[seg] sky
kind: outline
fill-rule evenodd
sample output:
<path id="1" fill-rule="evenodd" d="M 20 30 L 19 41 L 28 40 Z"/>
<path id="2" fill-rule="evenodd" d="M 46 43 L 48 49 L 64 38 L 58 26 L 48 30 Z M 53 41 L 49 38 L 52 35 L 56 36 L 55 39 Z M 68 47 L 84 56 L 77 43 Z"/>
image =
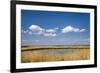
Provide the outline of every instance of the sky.
<path id="1" fill-rule="evenodd" d="M 46 11 L 30 10 L 21 10 L 21 44 L 22 46 L 29 45 L 89 45 L 90 43 L 90 14 L 88 13 L 71 12 L 67 12 L 53 11 Z"/>

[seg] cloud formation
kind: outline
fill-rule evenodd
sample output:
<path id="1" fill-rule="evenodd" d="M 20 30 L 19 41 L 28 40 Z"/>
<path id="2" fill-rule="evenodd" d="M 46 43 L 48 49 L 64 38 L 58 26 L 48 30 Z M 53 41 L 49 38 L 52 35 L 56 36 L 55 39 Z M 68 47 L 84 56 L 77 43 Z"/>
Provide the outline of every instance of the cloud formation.
<path id="1" fill-rule="evenodd" d="M 35 24 L 31 25 L 29 28 L 30 32 L 30 34 L 34 34 L 46 36 L 57 36 L 56 32 L 58 28 L 50 29 L 45 29 L 37 25 L 33 25 Z"/>
<path id="2" fill-rule="evenodd" d="M 49 29 L 45 30 L 47 33 L 55 33 L 57 31 L 54 29 Z"/>
<path id="3" fill-rule="evenodd" d="M 81 29 L 80 32 L 82 32 L 86 31 L 86 29 Z"/>
<path id="4" fill-rule="evenodd" d="M 33 34 L 37 35 L 50 36 L 57 36 L 58 34 L 57 33 L 59 29 L 60 28 L 47 29 L 46 29 L 34 24 L 32 24 L 32 25 L 28 27 L 28 29 L 24 31 L 25 30 L 21 31 L 25 34 L 27 33 L 31 35 Z M 67 26 L 62 29 L 61 30 L 59 33 L 63 33 L 76 32 L 83 32 L 87 30 L 85 29 L 76 28 L 72 26 Z"/>
<path id="5" fill-rule="evenodd" d="M 72 26 L 66 26 L 66 27 L 62 29 L 62 33 L 75 32 L 82 32 L 86 31 L 86 29 L 82 29 L 76 28 Z"/>
<path id="6" fill-rule="evenodd" d="M 44 31 L 44 29 L 37 25 L 34 25 L 34 24 L 30 26 L 29 29 L 31 31 L 35 34 L 42 34 Z"/>

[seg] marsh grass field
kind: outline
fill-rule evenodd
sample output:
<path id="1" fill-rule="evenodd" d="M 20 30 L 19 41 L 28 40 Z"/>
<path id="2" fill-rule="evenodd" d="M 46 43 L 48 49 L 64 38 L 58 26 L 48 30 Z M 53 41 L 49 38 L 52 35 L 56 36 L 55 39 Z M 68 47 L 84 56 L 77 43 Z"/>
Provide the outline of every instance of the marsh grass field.
<path id="1" fill-rule="evenodd" d="M 43 62 L 58 61 L 62 61 L 77 60 L 89 60 L 90 58 L 90 46 L 87 45 L 83 46 L 85 45 L 81 45 L 77 46 L 22 46 L 21 49 L 21 61 L 22 63 L 37 62 Z"/>

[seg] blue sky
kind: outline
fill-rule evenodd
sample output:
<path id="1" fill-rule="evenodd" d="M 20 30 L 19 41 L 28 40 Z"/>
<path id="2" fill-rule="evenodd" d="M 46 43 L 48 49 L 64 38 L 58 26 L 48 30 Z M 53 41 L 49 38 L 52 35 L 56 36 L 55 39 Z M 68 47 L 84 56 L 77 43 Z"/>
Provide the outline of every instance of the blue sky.
<path id="1" fill-rule="evenodd" d="M 88 13 L 81 13 L 77 12 L 79 13 L 73 12 L 64 12 L 48 11 L 44 11 L 28 10 L 21 10 L 21 31 L 22 29 L 21 34 L 21 44 L 24 45 L 89 45 L 90 41 L 90 14 Z"/>

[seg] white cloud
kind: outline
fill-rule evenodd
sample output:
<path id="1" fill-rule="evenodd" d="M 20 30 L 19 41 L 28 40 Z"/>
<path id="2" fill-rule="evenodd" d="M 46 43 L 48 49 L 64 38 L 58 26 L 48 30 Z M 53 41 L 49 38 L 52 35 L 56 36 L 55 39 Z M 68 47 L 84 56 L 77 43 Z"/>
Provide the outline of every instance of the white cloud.
<path id="1" fill-rule="evenodd" d="M 28 28 L 33 31 L 43 30 L 40 26 L 36 25 L 32 24 L 34 25 L 32 25 Z"/>
<path id="2" fill-rule="evenodd" d="M 79 28 L 76 28 L 72 31 L 77 32 L 81 31 L 80 30 Z"/>
<path id="3" fill-rule="evenodd" d="M 56 35 L 57 30 L 55 29 L 45 29 L 45 32 L 42 34 L 45 36 L 57 36 L 57 33 Z"/>
<path id="4" fill-rule="evenodd" d="M 39 27 L 41 26 L 35 25 L 34 24 L 30 26 L 29 29 L 29 31 L 30 29 L 29 34 L 33 34 L 46 36 L 57 36 L 56 32 L 58 28 L 50 29 L 46 29 Z M 31 32 L 30 33 L 30 31 L 31 31 Z"/>
<path id="5" fill-rule="evenodd" d="M 58 35 L 57 31 L 58 33 L 59 28 L 47 29 L 41 27 L 37 25 L 33 24 L 34 25 L 29 26 L 28 30 L 24 30 L 26 31 L 22 30 L 22 31 L 25 35 L 27 33 L 31 35 L 33 34 L 36 35 L 51 36 L 57 36 Z M 86 31 L 86 29 L 82 29 L 76 28 L 72 26 L 66 26 L 65 28 L 61 29 L 60 34 L 62 31 L 62 33 L 75 32 L 82 32 Z"/>
<path id="6" fill-rule="evenodd" d="M 57 31 L 54 29 L 49 29 L 45 30 L 47 33 L 55 33 Z"/>
<path id="7" fill-rule="evenodd" d="M 73 32 L 74 28 L 71 26 L 67 26 L 61 30 L 63 31 L 61 32 L 65 33 L 69 32 Z"/>
<path id="8" fill-rule="evenodd" d="M 27 33 L 30 31 L 26 30 L 22 30 L 22 33 L 26 34 Z"/>
<path id="9" fill-rule="evenodd" d="M 31 30 L 33 34 L 41 34 L 46 30 L 40 27 L 41 26 L 35 25 L 34 24 L 30 26 L 29 29 L 30 30 Z"/>
<path id="10" fill-rule="evenodd" d="M 87 30 L 85 29 L 81 29 L 70 26 L 66 26 L 66 27 L 62 29 L 62 33 L 75 32 L 83 32 Z"/>
<path id="11" fill-rule="evenodd" d="M 86 31 L 86 29 L 81 29 L 80 32 L 82 32 Z"/>

